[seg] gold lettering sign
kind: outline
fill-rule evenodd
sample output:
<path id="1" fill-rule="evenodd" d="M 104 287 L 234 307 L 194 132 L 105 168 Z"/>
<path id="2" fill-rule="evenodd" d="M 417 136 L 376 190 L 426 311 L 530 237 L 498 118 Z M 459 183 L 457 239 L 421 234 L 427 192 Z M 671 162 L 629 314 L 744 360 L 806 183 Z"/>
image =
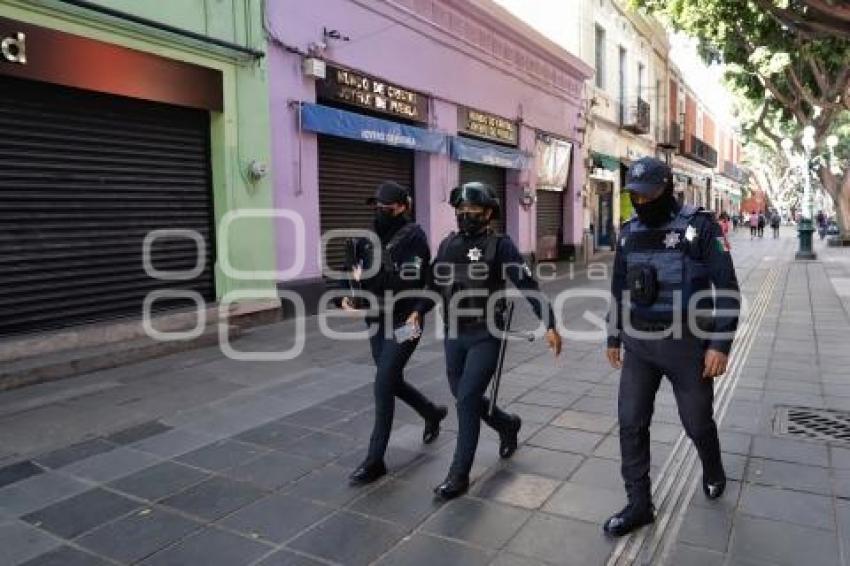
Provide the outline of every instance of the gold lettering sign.
<path id="1" fill-rule="evenodd" d="M 516 145 L 518 141 L 517 128 L 516 123 L 498 116 L 466 108 L 459 108 L 459 128 L 462 132 L 472 136 L 507 144 L 512 145 Z"/>
<path id="2" fill-rule="evenodd" d="M 25 43 L 26 37 L 24 33 L 18 32 L 13 36 L 7 37 L 0 40 L 0 55 L 6 62 L 21 64 L 26 64 L 26 48 Z"/>
<path id="3" fill-rule="evenodd" d="M 336 100 L 382 113 L 398 116 L 409 120 L 423 122 L 427 121 L 428 102 L 426 97 L 420 94 L 363 74 L 328 66 L 328 78 L 316 84 L 319 97 Z"/>

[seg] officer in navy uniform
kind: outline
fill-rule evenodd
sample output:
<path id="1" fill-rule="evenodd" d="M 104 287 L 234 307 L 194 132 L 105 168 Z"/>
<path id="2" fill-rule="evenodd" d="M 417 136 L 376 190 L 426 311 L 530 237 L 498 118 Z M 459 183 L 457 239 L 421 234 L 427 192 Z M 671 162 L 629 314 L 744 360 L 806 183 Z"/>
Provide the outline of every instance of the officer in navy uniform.
<path id="1" fill-rule="evenodd" d="M 721 229 L 711 213 L 690 205 L 680 205 L 675 198 L 671 167 L 654 158 L 642 158 L 630 167 L 625 185 L 637 214 L 623 225 L 616 253 L 612 282 L 613 306 L 609 316 L 608 359 L 612 366 L 621 370 L 618 410 L 623 477 L 628 499 L 627 506 L 604 523 L 605 533 L 620 537 L 654 520 L 650 476 L 650 428 L 655 396 L 663 375 L 670 379 L 684 430 L 696 446 L 702 465 L 702 484 L 705 495 L 712 500 L 723 495 L 726 483 L 717 429 L 713 416 L 713 379 L 724 373 L 737 324 L 740 296 L 733 263 Z M 626 353 L 621 362 L 621 343 Z"/>
<path id="2" fill-rule="evenodd" d="M 458 231 L 450 234 L 441 244 L 431 270 L 431 288 L 441 294 L 447 331 L 445 345 L 447 375 L 451 391 L 456 400 L 459 432 L 453 460 L 447 478 L 434 491 L 438 498 L 446 500 L 455 498 L 466 492 L 479 437 L 481 420 L 498 432 L 500 439 L 499 453 L 502 458 L 509 458 L 517 448 L 521 419 L 496 407 L 491 414 L 485 392 L 497 366 L 501 336 L 493 334 L 487 323 L 487 298 L 504 290 L 508 278 L 518 290 L 539 291 L 539 286 L 517 248 L 508 236 L 494 233 L 488 225 L 500 214 L 500 206 L 492 188 L 480 182 L 470 182 L 454 189 L 449 202 L 456 210 Z M 546 340 L 556 356 L 560 354 L 561 338 L 557 332 L 554 315 L 548 302 L 528 294 L 527 298 L 536 315 L 547 324 Z M 433 301 L 423 300 L 409 320 L 419 324 L 423 315 L 434 306 Z M 505 300 L 496 301 L 494 328 L 504 330 L 502 317 Z M 478 296 L 467 296 L 456 302 L 457 312 L 451 312 L 452 297 L 458 293 L 478 291 Z M 453 324 L 457 331 L 452 335 Z"/>
<path id="3" fill-rule="evenodd" d="M 374 386 L 375 408 L 375 420 L 366 458 L 350 476 L 351 484 L 365 484 L 373 482 L 387 473 L 384 460 L 394 417 L 395 396 L 413 408 L 424 419 L 423 443 L 432 443 L 440 434 L 440 423 L 447 415 L 447 408 L 433 403 L 414 387 L 404 380 L 403 370 L 419 342 L 420 332 L 399 341 L 393 331 L 403 326 L 419 299 L 412 297 L 399 299 L 389 307 L 383 302 L 379 302 L 378 315 L 367 316 L 366 322 L 375 330 L 370 339 L 371 353 L 377 368 Z M 425 288 L 430 255 L 427 238 L 422 228 L 408 217 L 411 201 L 408 191 L 399 184 L 390 181 L 379 184 L 374 197 L 366 201 L 375 207 L 374 230 L 381 243 L 380 266 L 373 278 L 362 279 L 360 275 L 373 255 L 365 239 L 355 243 L 356 252 L 351 267 L 356 286 L 380 299 L 387 292 L 395 293 Z M 342 309 L 354 311 L 361 305 L 346 296 L 341 302 Z M 392 329 L 386 328 L 385 308 L 391 308 Z"/>

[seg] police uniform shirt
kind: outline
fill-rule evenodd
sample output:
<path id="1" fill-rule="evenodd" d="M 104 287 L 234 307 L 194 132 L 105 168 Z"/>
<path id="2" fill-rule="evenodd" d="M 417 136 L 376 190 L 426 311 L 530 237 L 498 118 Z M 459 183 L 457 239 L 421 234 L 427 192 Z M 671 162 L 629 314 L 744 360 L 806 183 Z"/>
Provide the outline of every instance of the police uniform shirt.
<path id="1" fill-rule="evenodd" d="M 712 319 L 712 329 L 716 336 L 709 340 L 707 347 L 728 355 L 732 344 L 731 337 L 737 328 L 740 304 L 738 284 L 731 255 L 721 229 L 711 213 L 698 209 L 692 216 L 684 233 L 671 231 L 667 225 L 649 229 L 657 236 L 665 239 L 664 245 L 668 247 L 678 246 L 689 257 L 704 264 L 707 269 L 710 282 L 715 291 L 722 291 L 711 300 L 709 306 L 721 312 L 715 313 Z M 609 314 L 609 323 L 614 316 L 617 324 L 609 330 L 608 347 L 619 347 L 623 316 L 623 293 L 627 288 L 627 246 L 632 235 L 629 227 L 638 220 L 634 217 L 623 224 L 617 246 L 611 288 L 614 301 L 611 308 L 616 308 L 616 313 Z"/>

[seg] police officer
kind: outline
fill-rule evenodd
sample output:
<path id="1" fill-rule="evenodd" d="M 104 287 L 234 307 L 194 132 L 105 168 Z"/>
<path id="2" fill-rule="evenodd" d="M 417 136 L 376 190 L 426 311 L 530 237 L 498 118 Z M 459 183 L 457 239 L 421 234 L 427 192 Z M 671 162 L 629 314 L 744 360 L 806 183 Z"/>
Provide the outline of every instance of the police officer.
<path id="1" fill-rule="evenodd" d="M 635 161 L 628 171 L 626 187 L 637 215 L 623 225 L 617 248 L 612 281 L 613 307 L 609 316 L 608 359 L 612 366 L 621 370 L 618 410 L 623 477 L 628 499 L 626 507 L 603 523 L 605 532 L 613 536 L 621 536 L 655 520 L 650 489 L 650 428 L 655 396 L 663 375 L 670 379 L 684 429 L 695 445 L 702 463 L 702 485 L 706 496 L 712 500 L 723 495 L 726 483 L 717 430 L 713 415 L 713 379 L 726 371 L 728 354 L 737 325 L 740 297 L 733 264 L 720 227 L 711 214 L 691 205 L 680 205 L 674 197 L 671 168 L 653 157 Z M 626 351 L 621 361 L 621 343 Z"/>
<path id="2" fill-rule="evenodd" d="M 482 420 L 499 433 L 500 441 L 499 453 L 502 458 L 509 458 L 517 448 L 521 419 L 496 407 L 491 415 L 485 392 L 497 366 L 501 334 L 493 335 L 487 323 L 487 297 L 504 290 L 507 278 L 520 290 L 538 291 L 538 284 L 509 236 L 494 233 L 488 225 L 499 216 L 500 206 L 491 187 L 480 182 L 472 182 L 453 189 L 449 202 L 456 210 L 458 231 L 449 235 L 441 244 L 431 270 L 431 288 L 441 294 L 444 311 L 444 320 L 448 327 L 445 343 L 447 375 L 451 391 L 456 400 L 459 432 L 453 461 L 445 481 L 435 488 L 436 497 L 446 500 L 458 497 L 467 491 Z M 537 315 L 548 323 L 547 341 L 556 356 L 560 353 L 561 339 L 555 328 L 555 319 L 549 304 L 529 295 L 528 299 Z M 423 314 L 433 307 L 433 302 L 423 301 L 409 320 L 419 324 Z M 467 296 L 453 304 L 451 299 L 458 293 L 474 294 L 478 296 Z M 501 328 L 504 324 L 497 312 L 493 327 Z"/>
<path id="3" fill-rule="evenodd" d="M 414 297 L 380 304 L 377 315 L 367 317 L 367 324 L 373 327 L 370 339 L 371 353 L 377 367 L 374 385 L 375 420 L 366 460 L 349 476 L 352 484 L 365 484 L 373 482 L 387 473 L 384 460 L 393 421 L 395 396 L 409 405 L 426 421 L 422 439 L 425 444 L 435 441 L 440 432 L 440 424 L 447 414 L 447 408 L 433 403 L 415 388 L 404 380 L 404 368 L 419 342 L 420 331 L 398 340 L 393 330 L 404 326 L 417 301 Z M 354 246 L 365 253 L 356 253 L 352 267 L 353 279 L 359 288 L 378 297 L 384 297 L 385 292 L 400 292 L 423 288 L 427 279 L 430 252 L 426 236 L 421 227 L 409 219 L 410 199 L 407 189 L 394 182 L 384 182 L 378 186 L 374 197 L 366 201 L 375 207 L 374 230 L 381 243 L 380 266 L 375 276 L 365 279 L 360 276 L 372 253 L 362 240 Z M 342 299 L 342 309 L 355 310 L 359 305 L 348 296 Z M 390 318 L 394 327 L 388 330 L 386 322 Z M 392 309 L 391 313 L 383 312 L 386 308 Z"/>

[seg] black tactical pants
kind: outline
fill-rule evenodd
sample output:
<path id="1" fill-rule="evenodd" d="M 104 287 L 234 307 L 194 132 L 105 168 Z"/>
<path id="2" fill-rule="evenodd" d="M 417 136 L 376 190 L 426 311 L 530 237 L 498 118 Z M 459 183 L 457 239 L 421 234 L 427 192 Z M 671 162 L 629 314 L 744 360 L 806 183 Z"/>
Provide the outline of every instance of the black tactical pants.
<path id="1" fill-rule="evenodd" d="M 367 461 L 373 463 L 382 462 L 388 445 L 394 417 L 395 399 L 397 397 L 410 406 L 424 419 L 436 418 L 436 406 L 414 387 L 404 380 L 403 371 L 412 354 L 419 343 L 419 339 L 398 343 L 392 338 L 392 334 L 385 336 L 385 325 L 382 321 L 373 324 L 377 327 L 377 331 L 370 339 L 371 352 L 377 368 L 374 386 L 375 408 L 375 421 L 368 452 Z"/>
<path id="2" fill-rule="evenodd" d="M 468 476 L 472 467 L 480 433 L 480 424 L 481 420 L 497 431 L 501 431 L 512 424 L 512 419 L 508 414 L 496 407 L 493 416 L 489 416 L 489 399 L 484 395 L 496 368 L 500 345 L 499 340 L 491 335 L 487 329 L 477 327 L 472 330 L 462 330 L 456 338 L 446 338 L 445 343 L 445 352 L 449 385 L 456 402 L 458 421 L 458 437 L 450 474 L 458 476 Z"/>
<path id="3" fill-rule="evenodd" d="M 625 351 L 618 399 L 622 465 L 621 469 L 629 501 L 639 505 L 651 502 L 650 459 L 650 430 L 655 398 L 662 376 L 666 375 L 672 385 L 681 421 L 688 436 L 695 444 L 706 475 L 712 479 L 723 475 L 719 438 L 713 415 L 713 380 L 701 378 L 704 367 L 704 350 L 703 341 L 686 332 L 683 338 L 641 339 L 625 335 L 623 341 Z"/>

